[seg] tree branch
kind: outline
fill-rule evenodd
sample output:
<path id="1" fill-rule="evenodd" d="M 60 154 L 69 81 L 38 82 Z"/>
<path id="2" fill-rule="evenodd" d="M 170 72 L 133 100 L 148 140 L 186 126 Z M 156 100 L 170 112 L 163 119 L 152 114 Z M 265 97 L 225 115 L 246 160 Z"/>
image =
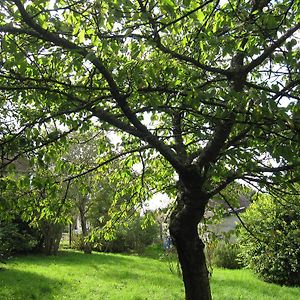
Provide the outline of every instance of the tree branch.
<path id="1" fill-rule="evenodd" d="M 260 56 L 253 60 L 252 61 L 252 62 L 245 66 L 245 70 L 247 74 L 248 73 L 258 66 L 267 58 L 279 47 L 300 28 L 300 23 L 299 23 L 292 28 L 291 28 L 276 41 L 267 48 L 264 51 Z"/>
<path id="2" fill-rule="evenodd" d="M 71 176 L 63 180 L 63 182 L 69 182 L 73 180 L 81 177 L 92 172 L 97 170 L 98 169 L 123 156 L 137 152 L 139 152 L 139 153 L 144 150 L 151 148 L 151 146 L 150 145 L 146 145 L 135 149 L 130 150 L 120 153 L 101 163 L 96 166 L 89 169 L 79 174 Z"/>
<path id="3" fill-rule="evenodd" d="M 284 165 L 286 166 L 272 167 L 258 167 L 252 170 L 253 171 L 248 171 L 247 174 L 256 173 L 276 173 L 280 172 L 289 171 L 296 169 L 298 167 L 300 167 L 300 162 L 292 164 L 290 164 Z"/>
<path id="4" fill-rule="evenodd" d="M 160 28 L 157 28 L 157 25 L 154 19 L 151 17 L 150 12 L 148 12 L 145 5 L 143 5 L 142 1 L 139 0 L 139 4 L 142 12 L 148 17 L 149 22 L 152 27 L 154 37 L 152 39 L 153 41 L 156 45 L 158 49 L 167 54 L 180 61 L 183 61 L 191 64 L 205 71 L 209 71 L 210 72 L 227 76 L 231 76 L 231 72 L 229 70 L 213 67 L 203 64 L 191 57 L 186 56 L 182 54 L 176 52 L 168 48 L 162 44 L 161 39 L 159 33 Z"/>
<path id="5" fill-rule="evenodd" d="M 162 142 L 147 129 L 147 127 L 142 124 L 134 113 L 130 109 L 126 100 L 126 96 L 121 94 L 118 87 L 111 73 L 97 57 L 92 53 L 74 43 L 67 40 L 55 34 L 44 29 L 32 20 L 26 11 L 20 0 L 12 0 L 16 4 L 25 23 L 40 34 L 42 39 L 46 40 L 66 49 L 75 50 L 81 55 L 87 59 L 89 56 L 89 61 L 93 63 L 106 80 L 110 88 L 111 94 L 126 117 L 133 125 L 136 129 L 135 134 L 152 145 L 172 164 L 172 166 L 178 170 L 182 170 L 182 165 L 176 156 L 176 153 L 168 146 Z M 99 114 L 103 117 L 107 117 L 107 113 L 103 112 L 103 111 Z M 116 119 L 114 124 L 120 124 Z M 110 118 L 107 118 L 107 120 L 114 121 Z M 126 132 L 132 133 L 132 130 Z M 98 116 L 100 111 L 98 109 Z M 126 127 L 129 129 L 127 124 Z"/>
<path id="6" fill-rule="evenodd" d="M 230 134 L 234 123 L 233 117 L 233 115 L 231 119 L 229 116 L 229 119 L 225 120 L 218 125 L 210 142 L 206 145 L 201 153 L 198 158 L 197 161 L 198 166 L 201 168 L 205 165 L 209 165 L 210 163 L 215 161 L 221 150 L 224 146 L 226 141 Z"/>
<path id="7" fill-rule="evenodd" d="M 241 224 L 244 228 L 254 239 L 263 244 L 267 244 L 265 242 L 261 240 L 256 236 L 255 235 L 247 226 L 236 211 L 232 206 L 230 203 L 222 193 L 219 193 L 219 194 L 227 205 L 228 205 L 233 212 L 236 216 L 237 217 Z"/>
<path id="8" fill-rule="evenodd" d="M 41 38 L 41 35 L 37 32 L 36 31 L 22 28 L 17 28 L 10 25 L 3 25 L 5 26 L 0 26 L 0 32 L 6 33 L 10 33 L 15 35 L 18 34 L 27 34 L 27 35 L 39 38 Z"/>
<path id="9" fill-rule="evenodd" d="M 208 0 L 200 5 L 194 9 L 186 13 L 180 17 L 166 24 L 165 24 L 158 29 L 158 31 L 161 31 L 170 26 L 177 23 L 178 22 L 184 19 L 194 13 L 201 9 L 210 3 L 214 1 L 212 0 Z"/>
<path id="10" fill-rule="evenodd" d="M 230 176 L 229 176 L 222 182 L 216 187 L 212 190 L 208 192 L 209 197 L 211 198 L 215 195 L 219 193 L 226 188 L 226 187 L 237 179 L 241 178 L 241 177 L 238 173 L 234 173 Z"/>

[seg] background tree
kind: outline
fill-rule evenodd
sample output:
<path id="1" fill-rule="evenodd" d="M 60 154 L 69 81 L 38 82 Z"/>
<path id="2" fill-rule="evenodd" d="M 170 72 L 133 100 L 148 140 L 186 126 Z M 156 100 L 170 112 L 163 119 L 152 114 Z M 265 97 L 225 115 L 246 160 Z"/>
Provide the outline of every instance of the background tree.
<path id="1" fill-rule="evenodd" d="M 15 228 L 20 228 L 20 232 L 34 233 L 33 235 L 36 241 L 35 246 L 35 250 L 39 250 L 47 254 L 53 254 L 57 253 L 59 244 L 62 234 L 63 227 L 67 224 L 70 211 L 70 203 L 66 201 L 65 191 L 67 186 L 60 178 L 53 162 L 51 162 L 49 155 L 57 160 L 61 152 L 58 144 L 56 147 L 49 147 L 41 150 L 37 153 L 33 153 L 25 157 L 20 157 L 15 161 L 13 166 L 5 168 L 5 172 L 1 180 L 2 187 L 1 192 L 2 199 L 1 203 L 0 218 L 1 221 L 16 224 Z"/>
<path id="2" fill-rule="evenodd" d="M 136 153 L 139 147 L 144 169 L 156 166 L 154 160 L 165 166 L 152 181 L 161 182 L 161 187 L 177 178 L 176 192 L 177 196 L 176 205 L 171 216 L 170 232 L 176 247 L 182 270 L 186 300 L 211 299 L 203 243 L 198 237 L 197 226 L 203 216 L 208 200 L 236 180 L 241 179 L 276 191 L 291 184 L 299 178 L 299 127 L 295 117 L 299 112 L 299 56 L 297 31 L 300 27 L 297 1 L 239 1 L 233 2 L 176 0 L 138 1 L 80 1 L 68 0 L 24 2 L 20 0 L 6 0 L 1 2 L 0 30 L 1 34 L 1 102 L 3 107 L 10 110 L 15 124 L 1 139 L 2 151 L 8 152 L 11 144 L 19 144 L 23 154 L 63 139 L 70 132 L 79 129 L 83 131 L 97 122 L 104 131 L 116 131 L 122 140 L 119 151 Z M 49 124 L 64 125 L 64 131 L 48 130 L 48 135 L 42 138 L 37 134 L 42 127 L 49 128 Z M 21 142 L 21 132 L 31 139 Z"/>
<path id="3" fill-rule="evenodd" d="M 131 166 L 126 160 L 126 155 L 122 155 L 115 153 L 115 158 L 108 166 L 104 159 L 104 164 L 100 168 L 97 162 L 101 161 L 101 157 L 107 155 L 107 148 L 112 151 L 113 146 L 108 138 L 104 135 L 102 131 L 96 132 L 89 131 L 79 135 L 74 133 L 69 141 L 70 146 L 67 152 L 64 154 L 63 159 L 77 170 L 78 174 L 70 177 L 66 180 L 70 183 L 68 197 L 76 208 L 72 215 L 76 223 L 76 217 L 80 222 L 82 248 L 85 253 L 91 253 L 93 245 L 92 240 L 97 240 L 97 236 L 101 231 L 101 236 L 105 235 L 106 227 L 116 227 L 116 223 L 125 222 L 133 214 L 141 212 L 141 207 L 135 207 L 134 202 L 129 200 L 135 197 L 134 186 L 136 183 Z M 120 179 L 120 168 L 127 175 Z"/>

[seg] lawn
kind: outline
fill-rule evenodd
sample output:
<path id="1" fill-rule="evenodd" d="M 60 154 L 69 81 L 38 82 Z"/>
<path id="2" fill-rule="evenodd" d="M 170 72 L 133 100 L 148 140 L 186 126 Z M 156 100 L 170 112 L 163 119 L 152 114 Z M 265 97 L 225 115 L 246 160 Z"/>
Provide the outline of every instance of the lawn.
<path id="1" fill-rule="evenodd" d="M 162 300 L 183 299 L 183 288 L 181 280 L 176 273 L 176 267 L 165 260 L 125 255 L 95 253 L 88 255 L 73 251 L 63 251 L 57 256 L 24 256 L 10 260 L 0 271 L 0 299 L 7 300 L 24 300 L 35 299 L 39 300 L 56 299 L 66 299 L 71 300 L 92 299 L 103 300 L 107 299 L 138 300 Z M 257 300 L 261 299 L 266 300 L 296 300 L 300 299 L 300 288 L 287 288 L 265 283 L 260 281 L 247 270 L 227 270 L 215 269 L 213 274 L 212 285 L 214 300 L 229 300 L 242 299 Z"/>

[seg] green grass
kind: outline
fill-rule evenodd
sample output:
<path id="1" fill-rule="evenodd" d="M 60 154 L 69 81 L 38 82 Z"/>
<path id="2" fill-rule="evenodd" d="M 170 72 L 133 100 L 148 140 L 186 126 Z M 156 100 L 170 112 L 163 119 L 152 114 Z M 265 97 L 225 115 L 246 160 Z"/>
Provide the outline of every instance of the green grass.
<path id="1" fill-rule="evenodd" d="M 63 251 L 57 256 L 23 256 L 9 261 L 0 271 L 0 300 L 24 300 L 35 299 L 39 300 L 56 299 L 70 299 L 75 300 L 88 299 L 103 300 L 107 299 L 142 300 L 162 300 L 183 299 L 184 292 L 181 280 L 175 273 L 170 272 L 170 264 L 165 260 L 161 260 L 145 257 L 95 253 L 91 255 L 86 255 L 73 251 Z M 287 288 L 261 282 L 247 270 L 227 270 L 215 269 L 213 274 L 212 285 L 214 300 L 233 300 L 238 299 L 261 300 L 300 300 L 300 288 Z M 174 265 L 171 269 L 175 270 Z"/>
<path id="2" fill-rule="evenodd" d="M 240 299 L 253 300 L 300 300 L 300 288 L 284 287 L 279 286 L 274 284 L 267 283 L 260 280 L 249 270 L 238 270 L 218 269 L 214 271 L 212 281 L 212 289 L 215 300 L 236 300 Z"/>

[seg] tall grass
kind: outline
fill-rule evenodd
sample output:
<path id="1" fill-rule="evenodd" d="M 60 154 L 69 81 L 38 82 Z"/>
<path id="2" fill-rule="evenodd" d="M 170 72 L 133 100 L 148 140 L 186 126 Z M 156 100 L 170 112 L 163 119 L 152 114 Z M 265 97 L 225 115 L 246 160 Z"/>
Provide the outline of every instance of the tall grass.
<path id="1" fill-rule="evenodd" d="M 57 256 L 25 256 L 10 260 L 0 271 L 0 300 L 24 300 L 35 299 L 39 300 L 58 299 L 78 300 L 84 299 L 97 300 L 113 299 L 136 300 L 176 300 L 183 299 L 184 292 L 182 282 L 176 273 L 174 267 L 170 268 L 168 261 L 144 257 L 97 253 L 87 255 L 74 251 L 63 251 Z M 212 285 L 212 291 L 215 300 L 233 300 L 238 299 L 261 300 L 300 300 L 300 288 L 287 288 L 261 282 L 247 270 L 224 270 L 218 269 L 213 272 Z"/>

